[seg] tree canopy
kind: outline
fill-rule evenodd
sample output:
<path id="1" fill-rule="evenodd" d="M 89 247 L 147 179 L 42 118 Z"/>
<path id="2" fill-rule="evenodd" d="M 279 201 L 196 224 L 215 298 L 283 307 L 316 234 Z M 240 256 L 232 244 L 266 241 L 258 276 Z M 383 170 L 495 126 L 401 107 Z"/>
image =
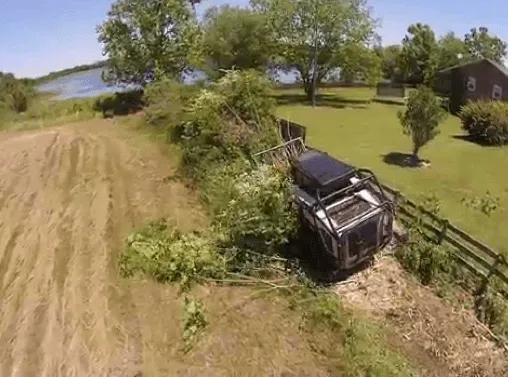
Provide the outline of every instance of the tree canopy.
<path id="1" fill-rule="evenodd" d="M 457 37 L 454 32 L 450 32 L 440 38 L 438 42 L 439 51 L 438 64 L 438 68 L 444 68 L 454 66 L 465 60 L 470 59 L 469 51 L 464 41 Z"/>
<path id="2" fill-rule="evenodd" d="M 401 53 L 402 49 L 401 45 L 388 45 L 390 46 L 376 48 L 376 51 L 381 60 L 381 66 L 382 78 L 387 80 L 400 81 L 401 79 L 401 75 L 399 65 L 399 57 Z"/>
<path id="3" fill-rule="evenodd" d="M 187 72 L 197 60 L 201 51 L 201 33 L 197 24 L 193 5 L 200 1 L 192 0 L 118 0 L 112 4 L 106 21 L 98 27 L 99 41 L 104 44 L 103 53 L 109 57 L 109 63 L 104 76 L 105 80 L 110 82 L 144 84 L 165 76 L 170 76 L 179 80 L 182 73 Z"/>
<path id="4" fill-rule="evenodd" d="M 203 22 L 204 40 L 204 53 L 206 57 L 206 71 L 213 76 L 220 75 L 219 70 L 242 69 L 248 69 L 265 70 L 269 65 L 272 51 L 270 34 L 266 32 L 264 19 L 262 15 L 248 8 L 234 7 L 226 5 L 221 7 L 212 7 L 205 13 Z"/>
<path id="5" fill-rule="evenodd" d="M 276 44 L 276 49 L 283 59 L 286 66 L 295 69 L 299 72 L 305 91 L 309 98 L 315 101 L 316 86 L 332 71 L 337 67 L 354 66 L 350 62 L 358 57 L 350 53 L 359 50 L 366 52 L 358 46 L 368 46 L 373 37 L 376 23 L 365 0 L 252 0 L 253 7 L 266 16 L 266 26 Z"/>
<path id="6" fill-rule="evenodd" d="M 408 33 L 404 38 L 402 42 L 402 50 L 399 59 L 399 67 L 404 77 L 406 82 L 414 84 L 430 83 L 434 76 L 438 63 L 438 44 L 434 32 L 429 25 L 419 23 L 409 26 Z"/>
<path id="7" fill-rule="evenodd" d="M 497 62 L 502 63 L 507 54 L 507 44 L 498 37 L 489 33 L 489 29 L 485 27 L 481 27 L 477 28 L 472 28 L 470 32 L 465 35 L 465 44 L 471 57 L 475 59 L 490 59 Z"/>

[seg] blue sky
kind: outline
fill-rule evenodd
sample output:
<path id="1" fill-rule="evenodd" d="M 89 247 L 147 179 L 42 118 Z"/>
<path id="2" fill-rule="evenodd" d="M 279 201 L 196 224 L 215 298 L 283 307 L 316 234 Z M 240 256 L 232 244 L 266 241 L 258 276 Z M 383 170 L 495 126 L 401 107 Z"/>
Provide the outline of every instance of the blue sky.
<path id="1" fill-rule="evenodd" d="M 0 0 L 0 71 L 13 72 L 18 76 L 34 77 L 53 71 L 96 61 L 102 59 L 101 46 L 97 41 L 95 29 L 105 18 L 112 0 Z M 508 41 L 508 29 L 502 26 L 506 22 L 508 11 L 508 0 L 485 0 L 481 1 L 461 0 L 370 0 L 369 4 L 374 8 L 374 14 L 382 20 L 379 32 L 385 44 L 397 43 L 402 39 L 409 24 L 417 22 L 429 23 L 439 35 L 452 30 L 462 36 L 473 26 L 486 26 L 503 39 Z M 228 3 L 242 5 L 246 5 L 249 0 L 203 0 L 203 7 Z"/>

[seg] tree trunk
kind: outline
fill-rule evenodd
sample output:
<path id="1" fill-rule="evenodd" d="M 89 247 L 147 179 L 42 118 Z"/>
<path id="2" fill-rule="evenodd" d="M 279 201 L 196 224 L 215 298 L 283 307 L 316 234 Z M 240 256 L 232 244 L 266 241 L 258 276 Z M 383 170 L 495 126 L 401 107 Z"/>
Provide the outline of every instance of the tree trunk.
<path id="1" fill-rule="evenodd" d="M 311 102 L 314 107 L 316 103 L 316 88 L 313 82 L 313 78 L 311 77 L 308 81 L 304 82 L 304 89 L 306 96 L 307 100 Z"/>
<path id="2" fill-rule="evenodd" d="M 316 93 L 317 79 L 317 75 L 314 69 L 313 76 L 311 86 L 311 96 L 312 106 L 315 107 L 316 105 Z"/>
<path id="3" fill-rule="evenodd" d="M 318 4 L 315 0 L 314 19 L 314 49 L 312 63 L 312 79 L 311 88 L 312 86 L 311 94 L 312 106 L 315 107 L 316 105 L 316 94 L 318 74 L 318 25 L 316 20 L 318 9 Z"/>
<path id="4" fill-rule="evenodd" d="M 419 165 L 420 159 L 418 155 L 420 147 L 413 147 L 412 156 L 412 162 L 414 165 L 415 166 Z"/>

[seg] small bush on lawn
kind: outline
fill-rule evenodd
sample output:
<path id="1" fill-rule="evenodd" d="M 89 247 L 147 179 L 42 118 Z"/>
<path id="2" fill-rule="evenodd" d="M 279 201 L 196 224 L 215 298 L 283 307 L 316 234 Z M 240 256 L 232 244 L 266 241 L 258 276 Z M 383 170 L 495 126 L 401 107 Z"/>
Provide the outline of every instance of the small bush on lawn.
<path id="1" fill-rule="evenodd" d="M 419 154 L 420 149 L 435 138 L 439 133 L 438 126 L 446 119 L 446 114 L 441 107 L 441 102 L 435 95 L 432 90 L 424 86 L 420 86 L 417 90 L 411 92 L 407 101 L 406 110 L 398 112 L 398 117 L 403 129 L 404 134 L 411 137 L 413 146 L 412 151 L 414 163 L 416 164 L 420 163 Z"/>
<path id="2" fill-rule="evenodd" d="M 508 104 L 500 101 L 483 100 L 469 103 L 462 108 L 459 115 L 462 122 L 462 126 L 474 140 L 491 145 L 502 145 L 508 143 Z"/>

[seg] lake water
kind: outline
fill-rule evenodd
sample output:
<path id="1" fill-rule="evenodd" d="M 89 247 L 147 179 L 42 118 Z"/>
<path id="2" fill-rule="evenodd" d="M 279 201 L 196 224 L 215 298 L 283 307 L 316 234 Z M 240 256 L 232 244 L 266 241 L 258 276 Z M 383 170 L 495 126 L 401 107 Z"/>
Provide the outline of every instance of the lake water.
<path id="1" fill-rule="evenodd" d="M 119 92 L 136 88 L 132 86 L 128 87 L 113 86 L 106 84 L 101 78 L 102 69 L 95 69 L 93 70 L 76 73 L 56 79 L 52 81 L 39 86 L 38 91 L 57 93 L 56 99 L 61 100 L 74 98 L 93 97 L 98 96 L 103 94 Z M 206 78 L 202 72 L 197 71 L 193 73 L 185 75 L 184 82 L 192 83 L 199 79 Z M 295 81 L 295 73 L 288 73 L 290 74 L 280 72 L 278 75 L 278 81 L 288 83 Z"/>

